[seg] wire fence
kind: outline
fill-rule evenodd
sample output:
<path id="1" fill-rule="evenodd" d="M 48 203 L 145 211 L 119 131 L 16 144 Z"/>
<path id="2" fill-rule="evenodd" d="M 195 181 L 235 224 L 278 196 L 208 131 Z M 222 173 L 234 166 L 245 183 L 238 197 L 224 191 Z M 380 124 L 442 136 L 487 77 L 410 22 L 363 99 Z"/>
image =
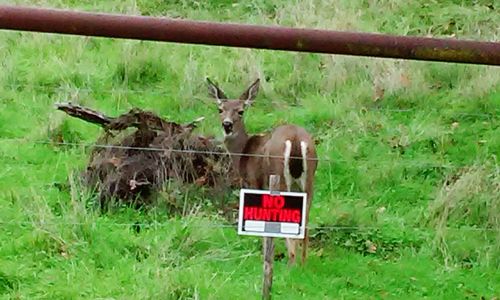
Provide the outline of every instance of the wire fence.
<path id="1" fill-rule="evenodd" d="M 164 228 L 173 225 L 168 221 L 164 223 L 156 221 L 149 223 L 119 223 L 75 222 L 47 222 L 38 220 L 36 221 L 0 221 L 1 225 L 30 226 L 36 224 L 50 226 L 96 226 L 100 225 L 104 226 L 125 227 L 158 228 Z M 32 141 L 24 139 L 7 139 L 11 142 L 25 142 L 37 144 L 82 147 L 111 148 L 145 151 L 169 151 L 183 153 L 195 153 L 217 155 L 231 155 L 227 152 L 203 151 L 180 149 L 149 148 L 141 147 L 133 147 L 112 145 L 85 143 L 56 142 L 48 140 L 42 141 Z M 306 227 L 312 230 L 351 231 L 383 230 L 383 227 L 379 226 L 328 226 L 317 224 L 312 224 Z M 475 231 L 482 232 L 500 232 L 500 229 L 480 227 L 445 227 L 441 230 Z M 184 224 L 182 225 L 198 228 L 213 228 L 224 229 L 229 228 L 236 229 L 238 224 L 211 224 L 196 225 L 190 224 Z M 433 230 L 429 227 L 413 226 L 403 226 L 398 227 L 398 230 L 422 230 L 420 231 Z M 438 167 L 460 167 L 449 164 L 443 164 Z M 317 160 L 322 160 L 330 163 L 333 159 L 327 159 L 320 158 Z M 267 156 L 261 155 L 256 154 L 252 156 L 263 157 Z M 238 153 L 234 155 L 246 155 L 248 154 Z M 428 166 L 433 164 L 425 163 Z M 282 158 L 280 155 L 276 157 Z M 48 184 L 42 185 L 47 186 Z"/>
<path id="2" fill-rule="evenodd" d="M 0 225 L 29 226 L 35 225 L 54 226 L 92 226 L 97 227 L 98 225 L 116 227 L 127 227 L 135 228 L 139 227 L 144 228 L 167 228 L 173 225 L 172 221 L 161 222 L 157 221 L 149 223 L 143 223 L 137 222 L 133 223 L 105 222 L 48 222 L 36 220 L 31 221 L 0 221 Z M 322 231 L 326 230 L 335 231 L 359 231 L 382 230 L 388 227 L 380 226 L 345 226 L 311 224 L 305 227 L 310 230 Z M 205 224 L 182 223 L 179 225 L 193 228 L 232 229 L 237 229 L 238 225 L 237 223 L 231 224 L 217 224 L 215 223 Z M 467 231 L 482 232 L 500 232 L 500 228 L 480 227 L 440 227 L 441 230 Z M 397 230 L 407 230 L 428 231 L 436 228 L 429 227 L 406 225 L 397 226 Z"/>
<path id="3" fill-rule="evenodd" d="M 99 222 L 48 222 L 37 220 L 31 221 L 0 221 L 0 224 L 5 226 L 9 225 L 20 226 L 32 226 L 37 224 L 43 226 L 105 226 L 139 228 L 165 228 L 173 225 L 170 221 L 162 222 L 155 221 L 148 223 L 142 223 L 138 222 L 132 223 L 123 223 L 115 222 L 111 223 Z M 58 142 L 48 141 L 33 141 L 17 139 L 10 139 L 11 142 L 16 142 L 23 141 L 31 143 L 47 145 L 82 146 L 83 147 L 112 148 L 149 151 L 169 151 L 183 153 L 194 153 L 222 155 L 230 155 L 226 152 L 202 151 L 178 149 L 148 148 L 138 147 L 133 147 L 79 143 Z M 315 224 L 310 224 L 307 228 L 311 230 L 320 231 L 356 231 L 383 230 L 384 226 L 335 226 Z M 489 232 L 500 232 L 500 229 L 495 228 L 477 227 L 445 227 L 440 230 L 466 231 Z M 182 225 L 197 228 L 236 229 L 238 224 L 206 224 L 200 225 L 186 223 Z M 398 230 L 414 230 L 427 231 L 432 230 L 434 228 L 418 226 L 409 226 L 404 225 L 398 226 Z M 330 159 L 320 159 L 329 162 L 333 161 Z M 447 167 L 456 167 L 458 166 L 447 165 Z M 266 157 L 263 155 L 254 155 L 260 157 Z M 240 153 L 236 155 L 246 155 Z M 442 167 L 446 165 L 438 165 Z M 47 186 L 48 184 L 42 185 Z"/>
<path id="4" fill-rule="evenodd" d="M 174 153 L 194 154 L 235 156 L 239 156 L 283 159 L 283 156 L 275 155 L 253 154 L 218 151 L 206 151 L 191 149 L 162 148 L 148 147 L 136 147 L 107 144 L 101 144 L 77 142 L 63 142 L 48 140 L 31 140 L 23 138 L 11 138 L 7 139 L 1 139 L 0 142 L 17 143 L 26 143 L 38 145 L 75 147 L 88 148 L 117 149 L 127 150 L 146 151 Z M 405 167 L 422 167 L 431 168 L 454 169 L 466 167 L 471 164 L 458 164 L 450 162 L 438 162 L 420 161 L 412 159 L 411 161 L 405 161 Z M 373 160 L 362 158 L 354 158 L 350 160 L 340 157 L 331 158 L 325 157 L 319 157 L 317 158 L 306 158 L 311 161 L 325 162 L 331 164 L 337 162 L 370 162 Z M 394 157 L 386 161 L 378 159 L 374 164 L 387 163 L 395 163 Z M 303 159 L 302 157 L 294 156 L 290 156 L 290 158 Z M 363 165 L 360 165 L 359 168 L 367 168 Z"/>
<path id="5" fill-rule="evenodd" d="M 242 156 L 249 157 L 272 158 L 276 158 L 283 159 L 283 156 L 275 155 L 256 154 L 246 153 L 229 152 L 215 151 L 206 151 L 190 149 L 163 148 L 147 147 L 136 147 L 116 145 L 104 144 L 85 143 L 69 142 L 60 142 L 45 140 L 39 140 L 30 142 L 38 144 L 52 145 L 65 146 L 77 147 L 92 148 L 115 149 L 130 150 L 147 151 L 162 152 L 169 152 L 189 154 L 221 155 L 228 156 Z M 308 161 L 332 161 L 328 158 L 307 158 Z M 297 156 L 290 156 L 290 158 L 299 159 L 303 159 L 303 157 Z M 11 140 L 15 141 L 16 139 Z"/>

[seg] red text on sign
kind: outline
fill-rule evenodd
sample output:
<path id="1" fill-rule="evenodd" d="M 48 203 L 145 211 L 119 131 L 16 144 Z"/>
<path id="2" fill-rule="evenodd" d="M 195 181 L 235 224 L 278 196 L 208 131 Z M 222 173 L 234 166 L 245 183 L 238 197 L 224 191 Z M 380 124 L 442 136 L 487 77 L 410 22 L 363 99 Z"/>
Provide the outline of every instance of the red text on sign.
<path id="1" fill-rule="evenodd" d="M 250 207 L 244 207 L 244 219 L 247 220 L 272 221 L 279 222 L 287 222 L 300 223 L 301 219 L 301 211 L 298 209 L 286 209 L 272 208 Z"/>
<path id="2" fill-rule="evenodd" d="M 273 195 L 263 194 L 262 197 L 262 207 L 265 208 L 271 208 L 280 209 L 284 207 L 285 203 L 285 199 L 283 196 L 277 195 Z"/>

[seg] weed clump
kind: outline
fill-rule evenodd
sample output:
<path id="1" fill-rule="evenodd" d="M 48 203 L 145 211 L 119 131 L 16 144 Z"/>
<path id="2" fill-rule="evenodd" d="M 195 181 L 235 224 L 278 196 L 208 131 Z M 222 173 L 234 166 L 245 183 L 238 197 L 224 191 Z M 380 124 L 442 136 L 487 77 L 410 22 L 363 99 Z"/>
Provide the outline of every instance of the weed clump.
<path id="1" fill-rule="evenodd" d="M 481 261 L 480 257 L 484 257 L 483 261 L 490 261 L 496 265 L 500 265 L 500 217 L 500 196 L 499 171 L 496 161 L 495 162 L 466 167 L 447 177 L 433 202 L 430 203 L 428 212 L 424 217 L 427 224 L 437 230 L 434 244 L 439 256 L 443 258 L 446 265 L 459 261 L 461 263 L 469 263 L 473 261 Z M 488 246 L 481 248 L 476 247 L 480 240 Z M 457 231 L 458 227 L 468 229 L 467 231 Z"/>

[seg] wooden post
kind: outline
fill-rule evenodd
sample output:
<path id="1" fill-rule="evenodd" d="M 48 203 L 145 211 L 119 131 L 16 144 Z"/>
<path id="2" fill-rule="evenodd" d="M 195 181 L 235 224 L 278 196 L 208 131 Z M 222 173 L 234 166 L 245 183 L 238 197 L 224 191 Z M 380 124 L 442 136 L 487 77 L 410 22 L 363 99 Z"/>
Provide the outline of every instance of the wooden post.
<path id="1" fill-rule="evenodd" d="M 264 263 L 263 270 L 264 274 L 263 278 L 263 282 L 262 299 L 267 300 L 271 299 L 271 294 L 273 275 L 274 248 L 275 250 L 274 242 L 272 237 L 263 237 L 263 243 Z M 269 180 L 269 188 L 271 193 L 279 191 L 280 181 L 280 175 L 270 175 Z"/>

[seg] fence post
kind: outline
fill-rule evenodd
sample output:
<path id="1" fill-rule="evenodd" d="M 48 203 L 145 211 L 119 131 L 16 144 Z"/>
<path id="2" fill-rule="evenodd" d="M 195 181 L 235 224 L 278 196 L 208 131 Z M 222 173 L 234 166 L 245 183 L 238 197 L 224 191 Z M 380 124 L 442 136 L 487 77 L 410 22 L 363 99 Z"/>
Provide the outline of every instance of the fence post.
<path id="1" fill-rule="evenodd" d="M 272 237 L 263 237 L 263 243 L 264 261 L 263 270 L 264 274 L 263 278 L 263 282 L 262 299 L 267 300 L 271 299 L 271 294 L 273 275 L 273 271 L 274 251 L 275 247 L 274 245 L 274 241 Z M 279 191 L 280 181 L 280 175 L 270 175 L 269 180 L 269 188 L 271 193 Z"/>

